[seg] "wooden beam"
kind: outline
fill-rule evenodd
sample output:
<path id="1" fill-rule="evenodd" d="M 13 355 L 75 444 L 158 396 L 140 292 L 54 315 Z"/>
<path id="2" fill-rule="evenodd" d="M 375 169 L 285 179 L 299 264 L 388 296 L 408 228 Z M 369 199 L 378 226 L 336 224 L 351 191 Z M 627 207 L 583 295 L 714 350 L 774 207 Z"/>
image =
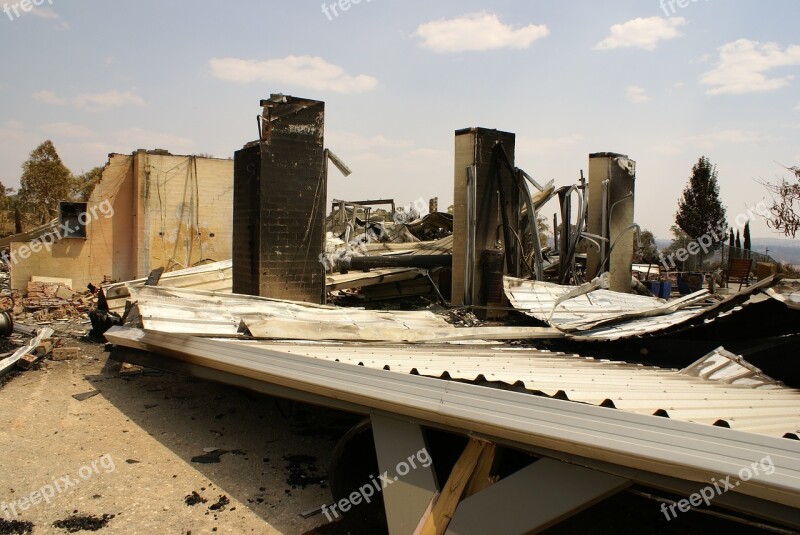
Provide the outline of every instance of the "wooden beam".
<path id="1" fill-rule="evenodd" d="M 490 443 L 484 448 L 474 472 L 464 492 L 465 499 L 489 487 L 497 481 L 497 477 L 492 475 L 495 464 L 497 449 L 496 444 Z"/>
<path id="2" fill-rule="evenodd" d="M 474 473 L 481 457 L 487 447 L 488 443 L 471 438 L 457 462 L 440 494 L 436 497 L 430 512 L 423 520 L 415 535 L 444 535 L 464 492 Z"/>

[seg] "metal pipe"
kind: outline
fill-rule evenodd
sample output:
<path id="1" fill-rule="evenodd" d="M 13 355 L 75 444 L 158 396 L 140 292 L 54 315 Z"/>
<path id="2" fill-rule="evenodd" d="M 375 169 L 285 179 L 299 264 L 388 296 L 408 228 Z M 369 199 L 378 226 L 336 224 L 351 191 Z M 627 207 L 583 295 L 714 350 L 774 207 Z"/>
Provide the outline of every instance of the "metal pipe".
<path id="1" fill-rule="evenodd" d="M 580 236 L 583 237 L 581 238 L 592 244 L 598 248 L 598 251 L 600 248 L 600 243 L 594 239 L 590 238 L 591 234 L 584 233 Z"/>
<path id="2" fill-rule="evenodd" d="M 494 174 L 499 198 L 503 235 L 503 242 L 505 246 L 506 267 L 508 275 L 517 276 L 515 259 L 516 255 L 515 246 L 511 239 L 510 222 L 506 208 L 507 206 L 506 193 L 502 181 L 502 176 L 497 147 L 501 150 L 504 157 L 506 153 L 501 145 L 495 147 L 493 167 L 494 167 Z"/>
<path id="3" fill-rule="evenodd" d="M 538 212 L 534 209 L 530 189 L 524 180 L 519 180 L 519 184 L 522 190 L 527 209 L 528 220 L 531 234 L 534 252 L 534 266 L 533 273 L 537 280 L 544 280 L 542 246 L 538 230 Z M 518 170 L 521 176 L 525 175 L 524 171 Z"/>
<path id="4" fill-rule="evenodd" d="M 641 229 L 638 224 L 634 223 L 623 230 L 617 237 L 612 244 L 610 249 L 606 260 L 609 260 L 614 249 L 620 238 L 622 238 L 629 231 L 633 229 L 637 230 L 637 241 L 640 241 Z M 602 273 L 603 268 L 605 267 L 605 263 L 600 265 L 600 269 L 598 274 Z"/>
<path id="5" fill-rule="evenodd" d="M 438 267 L 448 267 L 452 265 L 452 255 L 383 255 L 381 256 L 359 256 L 342 259 L 339 263 L 340 272 L 355 271 L 362 271 L 374 268 L 385 268 L 400 267 L 421 268 L 428 269 Z"/>
<path id="6" fill-rule="evenodd" d="M 520 169 L 518 170 L 522 177 L 526 179 L 528 181 L 541 192 L 541 191 L 545 191 L 544 190 L 547 186 L 543 187 L 537 182 L 528 174 L 524 171 Z"/>
<path id="7" fill-rule="evenodd" d="M 600 265 L 597 275 L 599 276 L 606 259 L 606 241 L 610 241 L 608 226 L 608 218 L 609 220 L 608 207 L 609 195 L 608 190 L 610 183 L 610 179 L 606 179 L 602 183 L 601 214 L 601 235 L 605 241 L 601 242 L 600 259 L 599 257 Z"/>

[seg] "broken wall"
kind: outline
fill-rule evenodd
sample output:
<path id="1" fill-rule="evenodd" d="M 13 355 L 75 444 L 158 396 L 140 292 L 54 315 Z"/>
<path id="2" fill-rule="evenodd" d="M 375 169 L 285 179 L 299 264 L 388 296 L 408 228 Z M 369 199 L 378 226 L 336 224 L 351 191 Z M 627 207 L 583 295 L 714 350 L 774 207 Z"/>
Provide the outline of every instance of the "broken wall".
<path id="1" fill-rule="evenodd" d="M 72 279 L 74 288 L 82 291 L 89 283 L 100 284 L 106 276 L 116 281 L 136 279 L 147 275 L 152 268 L 163 267 L 181 268 L 186 263 L 194 264 L 204 259 L 223 260 L 230 258 L 232 229 L 231 221 L 233 172 L 233 161 L 170 155 L 162 152 L 138 151 L 132 155 L 111 154 L 102 176 L 87 202 L 87 213 L 97 215 L 88 219 L 85 238 L 63 238 L 45 246 L 47 240 L 40 236 L 40 242 L 10 241 L 11 287 L 24 293 L 32 276 Z"/>
<path id="2" fill-rule="evenodd" d="M 153 269 L 164 267 L 167 272 L 192 266 L 202 261 L 222 261 L 232 257 L 233 160 L 212 159 L 190 156 L 176 156 L 138 151 L 136 155 L 133 188 L 137 193 L 134 220 L 139 238 L 135 246 L 136 277 L 146 277 Z"/>

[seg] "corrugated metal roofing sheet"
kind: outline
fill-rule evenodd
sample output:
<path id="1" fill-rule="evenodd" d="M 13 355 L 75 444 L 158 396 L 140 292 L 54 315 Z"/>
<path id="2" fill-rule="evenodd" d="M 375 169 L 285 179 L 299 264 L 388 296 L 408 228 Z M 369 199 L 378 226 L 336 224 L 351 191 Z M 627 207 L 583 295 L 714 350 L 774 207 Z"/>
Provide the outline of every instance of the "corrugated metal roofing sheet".
<path id="1" fill-rule="evenodd" d="M 131 299 L 135 301 L 145 330 L 176 333 L 207 335 L 236 335 L 244 318 L 288 320 L 308 326 L 323 324 L 352 331 L 360 326 L 373 329 L 399 330 L 411 333 L 424 333 L 428 330 L 451 326 L 445 320 L 429 311 L 396 311 L 386 312 L 318 305 L 233 294 L 227 294 L 178 288 L 143 286 L 139 288 L 131 288 Z"/>
<path id="2" fill-rule="evenodd" d="M 110 341 L 121 345 L 157 352 L 194 364 L 328 397 L 419 420 L 451 426 L 488 437 L 539 447 L 690 481 L 703 482 L 728 475 L 735 477 L 740 469 L 769 455 L 776 469 L 771 475 L 761 473 L 737 486 L 734 492 L 757 497 L 792 507 L 800 507 L 800 442 L 706 425 L 571 402 L 523 393 L 384 370 L 380 365 L 412 365 L 434 374 L 441 369 L 472 374 L 481 369 L 496 374 L 541 360 L 516 349 L 481 356 L 470 363 L 464 360 L 464 349 L 458 354 L 432 352 L 428 362 L 419 362 L 431 348 L 400 346 L 378 350 L 371 346 L 355 347 L 351 344 L 310 344 L 301 348 L 294 344 L 255 344 L 238 341 L 220 341 L 115 328 L 106 333 Z M 618 376 L 617 381 L 597 380 L 600 364 L 592 364 L 594 370 L 581 376 L 582 366 L 568 366 L 557 362 L 543 370 L 553 376 L 553 381 L 598 387 L 606 391 L 615 386 L 623 393 L 632 385 L 650 384 L 642 391 L 647 398 L 654 392 L 684 392 L 695 407 L 710 410 L 724 408 L 703 400 L 725 390 L 746 397 L 745 402 L 759 418 L 773 418 L 763 401 L 747 399 L 753 392 L 776 397 L 772 400 L 797 406 L 797 393 L 729 386 L 676 374 L 671 377 L 653 377 L 648 373 Z M 627 367 L 609 363 L 610 370 Z M 315 354 L 311 358 L 298 351 Z"/>
<path id="3" fill-rule="evenodd" d="M 734 354 L 720 347 L 681 371 L 682 374 L 730 384 L 755 388 L 775 386 L 782 386 L 782 383 L 766 375 L 759 369 L 748 362 L 742 357 Z"/>
<path id="4" fill-rule="evenodd" d="M 402 342 L 425 342 L 486 339 L 498 340 L 544 338 L 559 338 L 563 335 L 555 329 L 531 327 L 493 327 L 457 328 L 430 311 L 377 311 L 296 303 L 259 297 L 227 294 L 186 289 L 145 286 L 131 289 L 131 299 L 135 301 L 134 314 L 146 330 L 209 336 L 234 336 L 244 331 L 242 324 L 256 337 L 275 339 L 369 341 Z"/>
<path id="5" fill-rule="evenodd" d="M 775 283 L 773 278 L 766 279 L 721 301 L 714 301 L 711 295 L 704 291 L 670 302 L 648 297 L 590 288 L 584 289 L 550 283 L 504 277 L 505 292 L 514 308 L 536 319 L 567 332 L 571 339 L 587 341 L 607 341 L 653 334 L 715 317 L 748 300 L 751 295 Z"/>
<path id="6" fill-rule="evenodd" d="M 491 345 L 426 346 L 284 342 L 248 342 L 263 348 L 330 361 L 336 361 L 405 374 L 414 374 L 539 393 L 550 397 L 618 409 L 641 414 L 664 416 L 684 421 L 723 426 L 770 436 L 796 438 L 800 433 L 800 391 L 773 384 L 744 385 L 727 383 L 693 376 L 675 370 L 594 359 L 530 348 Z"/>
<path id="7" fill-rule="evenodd" d="M 272 320 L 280 326 L 270 337 L 277 338 L 283 330 L 286 338 L 298 339 L 304 335 L 325 340 L 332 330 L 350 343 L 264 342 L 264 347 L 320 359 L 341 361 L 373 368 L 505 387 L 511 386 L 553 397 L 595 405 L 608 406 L 643 414 L 667 416 L 688 421 L 729 426 L 738 429 L 779 436 L 800 434 L 800 391 L 785 388 L 766 379 L 733 355 L 720 351 L 712 354 L 682 372 L 586 358 L 525 347 L 497 344 L 433 344 L 422 346 L 391 343 L 434 337 L 452 331 L 469 333 L 472 329 L 457 329 L 430 311 L 403 311 L 381 312 L 297 303 L 257 297 L 160 287 L 141 287 L 132 291 L 144 329 L 157 332 L 227 336 L 238 336 L 241 321 L 268 325 Z M 373 344 L 353 343 L 367 340 L 384 340 Z"/>
<path id="8" fill-rule="evenodd" d="M 182 288 L 228 293 L 232 292 L 232 260 L 226 260 L 174 271 L 162 275 L 158 285 L 165 287 Z M 103 287 L 110 309 L 116 312 L 121 312 L 130 296 L 130 288 L 142 288 L 148 279 L 144 278 L 132 281 L 111 284 Z"/>

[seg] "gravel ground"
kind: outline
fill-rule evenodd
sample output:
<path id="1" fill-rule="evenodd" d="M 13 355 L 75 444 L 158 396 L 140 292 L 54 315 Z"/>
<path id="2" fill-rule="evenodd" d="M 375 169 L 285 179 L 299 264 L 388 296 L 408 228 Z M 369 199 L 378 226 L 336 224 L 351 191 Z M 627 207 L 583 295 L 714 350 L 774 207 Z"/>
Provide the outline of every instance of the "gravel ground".
<path id="1" fill-rule="evenodd" d="M 326 524 L 324 515 L 303 519 L 299 514 L 332 501 L 325 481 L 330 453 L 338 437 L 356 420 L 352 416 L 279 400 L 212 383 L 160 373 L 121 377 L 102 345 L 72 339 L 66 345 L 80 345 L 83 354 L 78 360 L 65 362 L 44 361 L 38 369 L 16 374 L 0 387 L 0 533 L 17 531 L 2 520 L 31 522 L 34 533 L 66 533 L 73 529 L 97 527 L 102 531 L 133 534 L 268 533 L 301 534 L 321 526 L 331 533 L 341 529 Z M 96 391 L 100 393 L 80 402 L 72 396 Z M 50 495 L 43 501 L 41 491 Z M 13 516 L 10 503 L 18 514 Z"/>

